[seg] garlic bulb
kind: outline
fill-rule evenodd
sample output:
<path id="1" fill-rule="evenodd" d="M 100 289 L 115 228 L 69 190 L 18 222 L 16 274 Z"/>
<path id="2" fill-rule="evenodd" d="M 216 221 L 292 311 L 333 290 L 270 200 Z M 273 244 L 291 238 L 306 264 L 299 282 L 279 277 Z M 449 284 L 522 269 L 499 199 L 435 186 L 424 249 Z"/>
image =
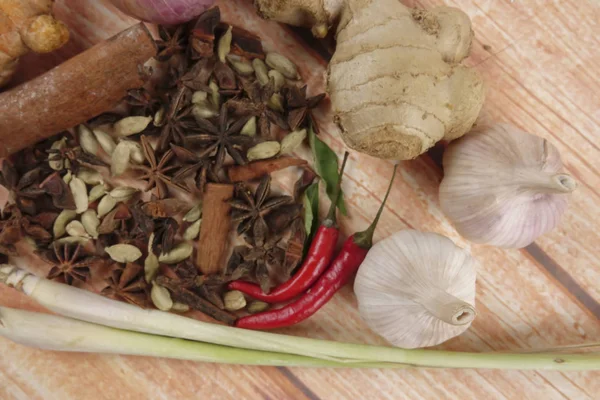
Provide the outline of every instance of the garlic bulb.
<path id="1" fill-rule="evenodd" d="M 474 261 L 466 251 L 456 246 L 449 238 L 433 233 L 425 233 L 413 230 L 403 230 L 375 244 L 358 271 L 354 286 L 354 290 L 357 296 L 361 316 L 372 329 L 396 346 L 404 348 L 417 348 L 437 345 L 464 332 L 475 318 L 476 312 L 474 308 L 476 275 Z"/>
<path id="2" fill-rule="evenodd" d="M 496 124 L 473 133 L 451 144 L 444 155 L 444 178 L 441 183 L 439 195 L 441 208 L 462 236 L 473 242 L 507 248 L 521 248 L 530 244 L 539 236 L 554 228 L 567 207 L 568 194 L 578 186 L 571 176 L 562 172 L 562 163 L 557 149 L 545 139 L 524 132 L 508 125 Z"/>

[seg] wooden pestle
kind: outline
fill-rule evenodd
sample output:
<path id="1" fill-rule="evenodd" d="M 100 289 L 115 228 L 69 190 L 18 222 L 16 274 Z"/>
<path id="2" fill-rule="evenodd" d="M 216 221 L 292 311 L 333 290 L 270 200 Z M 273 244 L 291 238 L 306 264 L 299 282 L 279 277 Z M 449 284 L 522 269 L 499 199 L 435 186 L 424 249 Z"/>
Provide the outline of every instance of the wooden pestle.
<path id="1" fill-rule="evenodd" d="M 141 87 L 144 82 L 138 67 L 157 54 L 157 48 L 151 34 L 144 24 L 140 23 L 98 44 L 40 76 L 13 89 L 0 94 L 0 159 L 83 122 L 112 108 L 124 97 L 129 89 Z"/>

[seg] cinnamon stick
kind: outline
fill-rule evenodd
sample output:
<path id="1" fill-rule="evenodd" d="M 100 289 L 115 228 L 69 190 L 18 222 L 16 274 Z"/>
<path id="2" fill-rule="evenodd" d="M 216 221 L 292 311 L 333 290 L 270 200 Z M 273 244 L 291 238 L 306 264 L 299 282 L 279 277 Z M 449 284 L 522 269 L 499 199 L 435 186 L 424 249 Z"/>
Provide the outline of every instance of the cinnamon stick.
<path id="1" fill-rule="evenodd" d="M 279 170 L 294 166 L 302 166 L 308 164 L 306 160 L 292 157 L 282 157 L 276 159 L 264 160 L 253 162 L 246 165 L 233 166 L 228 169 L 228 176 L 232 182 L 238 182 L 249 181 L 260 178 L 265 175 L 272 173 Z"/>
<path id="2" fill-rule="evenodd" d="M 200 232 L 197 261 L 198 268 L 204 274 L 212 274 L 221 272 L 225 266 L 225 254 L 229 244 L 229 234 L 231 221 L 229 200 L 233 197 L 234 190 L 234 186 L 229 184 L 211 184 L 206 184 L 206 190 L 203 200 L 203 219 Z"/>
<path id="3" fill-rule="evenodd" d="M 140 87 L 144 83 L 138 68 L 156 54 L 156 45 L 148 29 L 142 24 L 138 24 L 105 41 L 100 43 L 40 76 L 0 95 L 0 157 L 4 157 L 29 146 L 52 135 L 81 123 L 113 107 L 125 96 L 128 89 Z"/>

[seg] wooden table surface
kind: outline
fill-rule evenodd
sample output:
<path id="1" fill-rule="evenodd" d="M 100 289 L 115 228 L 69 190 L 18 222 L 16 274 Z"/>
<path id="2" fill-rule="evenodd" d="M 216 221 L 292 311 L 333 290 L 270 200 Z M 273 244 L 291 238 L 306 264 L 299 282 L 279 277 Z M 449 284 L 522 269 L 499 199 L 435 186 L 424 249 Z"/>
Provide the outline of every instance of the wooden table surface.
<path id="1" fill-rule="evenodd" d="M 600 341 L 600 78 L 600 4 L 596 1 L 487 0 L 447 1 L 448 5 L 460 6 L 472 19 L 476 35 L 469 63 L 482 72 L 488 88 L 484 117 L 506 122 L 549 139 L 561 152 L 567 170 L 581 183 L 560 226 L 525 249 L 509 251 L 468 243 L 458 235 L 439 209 L 437 191 L 442 174 L 436 152 L 402 164 L 376 237 L 381 238 L 401 229 L 411 228 L 442 233 L 469 250 L 478 261 L 477 317 L 469 331 L 439 347 L 463 351 L 499 351 L 540 348 Z M 81 354 L 62 354 L 31 349 L 0 339 L 0 399 L 227 399 L 472 399 L 597 399 L 600 392 L 600 373 L 531 372 L 476 370 L 341 370 L 269 368 L 216 365 L 148 358 Z M 273 23 L 262 22 L 252 12 L 251 1 L 220 1 L 225 19 L 260 34 L 269 49 L 284 53 L 301 67 L 303 77 L 315 93 L 323 89 L 327 52 L 325 47 L 306 44 L 297 32 Z M 30 72 L 43 70 L 132 24 L 133 20 L 123 17 L 103 1 L 57 0 L 57 14 L 69 23 L 73 33 L 72 42 L 58 54 L 28 60 Z M 363 229 L 373 217 L 391 173 L 390 163 L 354 153 L 350 160 L 344 185 L 352 215 L 341 222 L 344 234 Z M 354 296 L 349 285 L 313 318 L 283 333 L 359 343 L 385 344 L 359 320 Z M 345 149 L 326 110 L 317 115 L 327 141 L 339 154 Z M 34 303 L 1 286 L 0 305 L 36 308 Z M 443 2 L 439 0 L 406 1 L 411 5 L 428 7 Z"/>

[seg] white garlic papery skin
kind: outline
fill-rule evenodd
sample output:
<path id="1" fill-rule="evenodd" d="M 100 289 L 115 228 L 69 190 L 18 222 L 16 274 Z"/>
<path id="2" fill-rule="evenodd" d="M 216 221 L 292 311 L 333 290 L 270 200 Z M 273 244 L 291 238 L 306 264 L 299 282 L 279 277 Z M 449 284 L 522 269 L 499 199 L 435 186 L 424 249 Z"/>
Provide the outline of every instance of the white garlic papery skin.
<path id="1" fill-rule="evenodd" d="M 419 348 L 437 345 L 464 332 L 471 324 L 476 315 L 475 305 L 475 284 L 476 280 L 475 263 L 468 252 L 455 245 L 450 239 L 438 234 L 421 232 L 414 230 L 403 230 L 377 243 L 370 251 L 358 271 L 354 286 L 354 290 L 358 299 L 360 315 L 373 330 L 396 346 L 404 348 Z"/>
<path id="2" fill-rule="evenodd" d="M 567 208 L 568 194 L 576 188 L 577 182 L 569 175 L 562 172 L 563 168 L 558 150 L 545 139 L 529 134 L 509 125 L 497 124 L 490 127 L 484 127 L 450 144 L 444 155 L 444 177 L 441 183 L 439 194 L 441 208 L 462 236 L 473 242 L 507 248 L 522 248 L 532 243 L 536 238 L 557 226 L 562 215 Z"/>

